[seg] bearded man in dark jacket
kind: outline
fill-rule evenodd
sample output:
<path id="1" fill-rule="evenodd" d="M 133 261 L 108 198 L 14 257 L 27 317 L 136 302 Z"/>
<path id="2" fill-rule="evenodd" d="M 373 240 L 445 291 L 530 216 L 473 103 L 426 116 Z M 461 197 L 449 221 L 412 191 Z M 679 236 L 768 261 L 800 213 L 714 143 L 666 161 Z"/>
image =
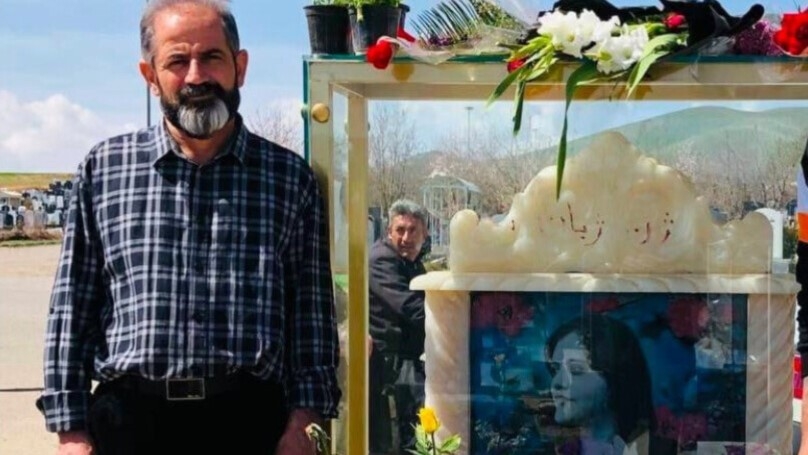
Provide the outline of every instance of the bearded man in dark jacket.
<path id="1" fill-rule="evenodd" d="M 424 404 L 424 364 L 423 360 L 425 332 L 424 321 L 424 292 L 410 290 L 409 282 L 426 271 L 421 260 L 422 250 L 426 237 L 427 214 L 425 210 L 412 201 L 398 200 L 390 207 L 387 233 L 374 244 L 370 252 L 369 267 L 370 333 L 373 339 L 373 346 L 369 368 L 370 450 L 371 454 L 404 453 L 415 446 L 413 425 L 417 423 L 417 412 Z M 394 403 L 395 424 L 392 418 L 391 399 Z M 398 436 L 394 438 L 396 427 Z"/>

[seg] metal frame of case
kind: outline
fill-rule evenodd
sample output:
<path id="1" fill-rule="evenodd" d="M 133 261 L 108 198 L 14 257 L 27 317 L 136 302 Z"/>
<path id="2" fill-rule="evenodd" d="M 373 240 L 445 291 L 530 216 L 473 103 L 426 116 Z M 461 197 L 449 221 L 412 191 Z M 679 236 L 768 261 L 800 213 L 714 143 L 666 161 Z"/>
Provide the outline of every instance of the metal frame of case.
<path id="1" fill-rule="evenodd" d="M 348 145 L 346 218 L 348 245 L 347 265 L 334 263 L 334 273 L 349 273 L 348 330 L 350 334 L 368 334 L 367 224 L 368 150 L 368 102 L 375 100 L 485 100 L 507 73 L 502 56 L 476 56 L 458 57 L 436 66 L 404 58 L 396 59 L 387 70 L 378 70 L 359 57 L 304 58 L 304 115 L 306 155 L 320 179 L 328 206 L 331 234 L 331 258 L 335 259 L 335 217 L 334 196 L 335 178 L 333 109 L 335 93 L 347 98 L 347 137 Z M 684 57 L 654 65 L 646 80 L 638 88 L 632 100 L 808 100 L 808 62 L 786 58 L 723 57 Z M 349 412 L 341 417 L 347 425 L 347 454 L 368 454 L 367 392 L 368 388 L 367 362 L 351 362 L 344 391 Z M 526 91 L 525 101 L 564 100 L 566 79 L 578 63 L 561 64 L 540 81 L 531 84 Z M 625 96 L 621 86 L 613 82 L 581 87 L 576 94 L 577 101 L 610 99 L 619 103 Z M 365 336 L 350 336 L 347 358 L 367 359 Z M 503 94 L 502 100 L 512 99 L 513 91 Z"/>

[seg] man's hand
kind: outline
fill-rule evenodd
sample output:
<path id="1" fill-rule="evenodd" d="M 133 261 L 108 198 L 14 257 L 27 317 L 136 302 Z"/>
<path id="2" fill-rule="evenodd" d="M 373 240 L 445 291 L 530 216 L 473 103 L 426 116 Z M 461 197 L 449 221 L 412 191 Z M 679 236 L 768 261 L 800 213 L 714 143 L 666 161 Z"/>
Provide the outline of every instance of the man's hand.
<path id="1" fill-rule="evenodd" d="M 62 432 L 58 433 L 58 442 L 57 455 L 93 455 L 93 450 L 89 435 L 83 431 L 72 431 L 70 432 Z"/>
<path id="2" fill-rule="evenodd" d="M 322 419 L 316 412 L 309 409 L 293 409 L 290 414 L 286 427 L 277 447 L 275 455 L 315 455 L 315 446 L 313 442 L 309 440 L 305 430 L 309 424 L 314 423 L 323 426 Z"/>

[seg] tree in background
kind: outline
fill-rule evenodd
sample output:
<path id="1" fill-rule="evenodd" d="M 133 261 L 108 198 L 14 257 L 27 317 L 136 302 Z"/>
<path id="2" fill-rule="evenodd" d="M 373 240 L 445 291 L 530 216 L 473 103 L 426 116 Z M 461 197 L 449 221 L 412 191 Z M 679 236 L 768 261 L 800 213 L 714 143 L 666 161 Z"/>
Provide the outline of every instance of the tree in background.
<path id="1" fill-rule="evenodd" d="M 474 184 L 481 190 L 481 215 L 491 215 L 507 212 L 512 202 L 514 195 L 524 190 L 527 185 L 543 167 L 553 164 L 555 150 L 548 147 L 549 141 L 532 141 L 522 138 L 514 138 L 510 130 L 498 130 L 481 125 L 472 130 L 470 139 L 465 138 L 465 133 L 449 132 L 438 143 L 438 149 L 443 152 L 434 157 L 432 167 L 455 177 L 461 178 Z"/>
<path id="2" fill-rule="evenodd" d="M 796 197 L 795 181 L 797 169 L 803 146 L 801 139 L 778 139 L 768 150 L 760 150 L 756 141 L 752 137 L 746 140 L 750 147 L 739 146 L 738 142 L 745 142 L 744 138 L 739 139 L 728 132 L 724 134 L 724 139 L 708 152 L 695 150 L 685 147 L 677 151 L 675 167 L 691 178 L 696 188 L 696 192 L 706 198 L 712 207 L 726 214 L 729 220 L 741 218 L 751 210 L 761 207 L 768 207 L 778 210 L 784 210 L 789 202 Z"/>
<path id="3" fill-rule="evenodd" d="M 488 216 L 507 212 L 515 194 L 520 193 L 542 168 L 554 164 L 555 147 L 547 137 L 513 137 L 509 130 L 499 130 L 483 121 L 473 125 L 470 132 L 455 130 L 445 133 L 427 153 L 420 140 L 412 116 L 398 103 L 373 103 L 370 112 L 369 139 L 369 172 L 368 203 L 386 210 L 396 199 L 406 197 L 422 203 L 421 186 L 435 170 L 471 182 L 481 190 L 479 210 L 481 215 Z M 704 196 L 713 208 L 725 214 L 728 220 L 740 218 L 753 208 L 766 207 L 783 210 L 795 196 L 795 179 L 798 162 L 803 150 L 802 139 L 784 136 L 770 145 L 768 141 L 761 141 L 759 130 L 737 129 L 721 131 L 696 143 L 687 140 L 678 142 L 658 158 L 660 163 L 674 167 L 691 179 L 698 194 Z M 303 151 L 303 124 L 298 103 L 288 101 L 270 104 L 245 120 L 252 131 L 299 153 Z M 343 182 L 346 170 L 348 149 L 344 128 L 335 128 L 335 177 Z M 463 207 L 462 201 L 453 200 L 446 203 L 455 211 Z M 644 136 L 655 134 L 651 131 L 639 135 Z"/>
<path id="4" fill-rule="evenodd" d="M 245 119 L 248 128 L 254 133 L 302 155 L 304 147 L 303 128 L 303 121 L 301 115 L 300 102 L 289 100 L 271 103 L 263 108 L 259 108 L 254 114 Z"/>
<path id="5" fill-rule="evenodd" d="M 403 108 L 389 104 L 372 105 L 369 133 L 369 205 L 381 207 L 384 212 L 395 200 L 404 197 L 419 201 L 419 183 L 424 178 L 423 169 L 414 158 L 422 149 L 417 137 L 416 127 Z"/>

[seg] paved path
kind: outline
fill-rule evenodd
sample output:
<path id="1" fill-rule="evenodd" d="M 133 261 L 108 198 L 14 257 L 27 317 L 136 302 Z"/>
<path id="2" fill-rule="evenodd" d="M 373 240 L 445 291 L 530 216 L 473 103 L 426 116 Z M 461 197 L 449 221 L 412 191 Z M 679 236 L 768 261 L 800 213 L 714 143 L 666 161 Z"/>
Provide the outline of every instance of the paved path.
<path id="1" fill-rule="evenodd" d="M 42 386 L 42 354 L 45 322 L 50 292 L 59 251 L 59 245 L 38 247 L 0 248 L 0 455 L 55 455 L 55 436 L 45 431 L 43 418 L 34 406 L 34 401 L 39 395 L 39 390 Z"/>

